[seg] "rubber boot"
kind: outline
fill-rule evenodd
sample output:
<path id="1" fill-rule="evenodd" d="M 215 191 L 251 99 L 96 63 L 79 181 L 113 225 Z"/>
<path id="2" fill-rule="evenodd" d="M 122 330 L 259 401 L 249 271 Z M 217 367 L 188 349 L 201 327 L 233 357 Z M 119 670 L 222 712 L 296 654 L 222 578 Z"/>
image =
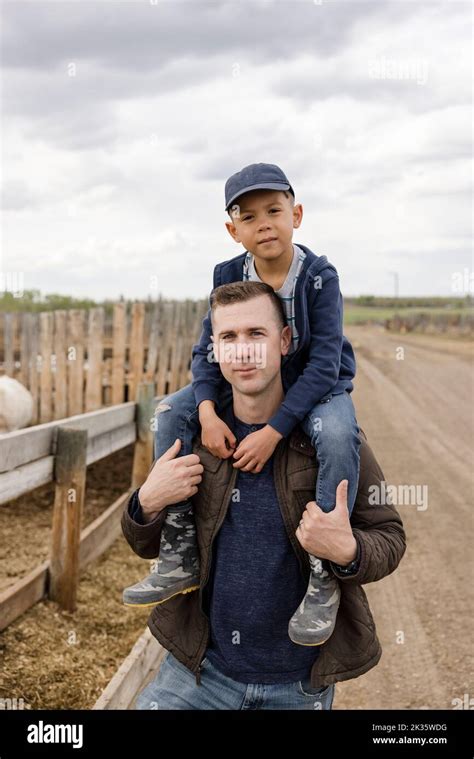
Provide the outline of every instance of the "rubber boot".
<path id="1" fill-rule="evenodd" d="M 334 629 L 340 601 L 340 591 L 339 582 L 331 571 L 325 567 L 322 561 L 316 557 L 308 554 L 310 562 L 311 570 L 307 591 L 301 603 L 289 623 L 288 632 L 290 638 L 295 644 L 310 646 L 320 646 L 328 640 Z"/>
<path id="2" fill-rule="evenodd" d="M 159 556 L 153 572 L 141 581 L 124 589 L 123 594 L 123 601 L 126 606 L 150 606 L 162 603 L 179 594 L 190 592 L 199 588 L 200 584 L 199 555 L 196 536 L 196 530 L 191 503 L 188 508 L 182 507 L 175 511 L 168 507 L 161 534 Z"/>

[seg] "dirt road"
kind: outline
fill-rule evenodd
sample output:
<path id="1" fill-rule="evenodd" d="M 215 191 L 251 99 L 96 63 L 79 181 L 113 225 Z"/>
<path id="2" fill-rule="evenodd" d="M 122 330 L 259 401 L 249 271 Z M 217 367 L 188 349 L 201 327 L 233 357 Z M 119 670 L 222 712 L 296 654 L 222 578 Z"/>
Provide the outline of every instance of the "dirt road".
<path id="1" fill-rule="evenodd" d="M 393 709 L 454 708 L 453 699 L 473 698 L 472 637 L 474 567 L 472 544 L 474 416 L 473 369 L 473 344 L 432 336 L 390 334 L 376 327 L 350 327 L 345 331 L 357 353 L 357 379 L 353 397 L 359 422 L 383 470 L 386 482 L 395 485 L 427 485 L 427 507 L 421 498 L 411 505 L 397 505 L 407 532 L 408 548 L 398 570 L 380 582 L 364 586 L 374 615 L 383 652 L 379 665 L 362 677 L 337 686 L 334 709 Z"/>

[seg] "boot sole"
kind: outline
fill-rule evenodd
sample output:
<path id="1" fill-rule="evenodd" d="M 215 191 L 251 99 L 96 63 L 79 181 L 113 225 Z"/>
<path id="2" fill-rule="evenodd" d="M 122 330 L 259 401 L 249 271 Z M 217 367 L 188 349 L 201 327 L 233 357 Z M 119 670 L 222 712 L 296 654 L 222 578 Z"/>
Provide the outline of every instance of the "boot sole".
<path id="1" fill-rule="evenodd" d="M 293 640 L 295 639 L 290 638 L 294 644 L 310 647 L 315 647 L 320 646 L 327 642 L 328 639 L 319 643 L 303 643 L 299 641 Z"/>
<path id="2" fill-rule="evenodd" d="M 296 640 L 289 634 L 288 636 L 292 642 L 298 645 L 313 647 L 321 646 L 322 645 L 328 641 L 331 636 L 329 636 L 324 640 L 318 643 L 309 643 Z"/>
<path id="3" fill-rule="evenodd" d="M 185 594 L 191 592 L 200 588 L 200 585 L 196 585 L 189 588 L 182 590 L 176 592 L 159 601 L 156 601 L 144 603 L 137 603 L 123 602 L 123 606 L 124 605 L 128 607 L 139 608 L 143 608 L 160 605 L 160 604 L 164 603 L 174 597 L 181 594 Z"/>

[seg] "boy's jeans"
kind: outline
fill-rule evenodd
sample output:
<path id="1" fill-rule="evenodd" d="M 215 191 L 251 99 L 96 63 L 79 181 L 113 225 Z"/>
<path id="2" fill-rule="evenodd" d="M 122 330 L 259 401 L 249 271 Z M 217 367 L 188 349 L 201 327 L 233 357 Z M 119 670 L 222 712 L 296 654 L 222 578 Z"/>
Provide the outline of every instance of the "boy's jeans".
<path id="1" fill-rule="evenodd" d="M 335 507 L 335 495 L 337 487 L 341 480 L 348 479 L 348 510 L 351 514 L 357 493 L 360 466 L 359 455 L 360 440 L 358 436 L 359 430 L 351 397 L 347 390 L 337 394 L 329 394 L 317 403 L 301 423 L 301 427 L 309 437 L 316 451 L 319 464 L 315 497 L 316 502 L 326 513 Z M 192 386 L 190 383 L 176 392 L 164 398 L 157 408 L 154 447 L 154 458 L 158 458 L 171 447 L 177 438 L 181 439 L 181 448 L 178 456 L 192 453 L 192 440 L 200 432 L 199 415 Z M 218 415 L 232 400 L 232 387 L 224 382 L 224 388 L 215 409 Z"/>
<path id="2" fill-rule="evenodd" d="M 168 651 L 163 660 L 156 676 L 138 695 L 135 704 L 136 710 L 255 710 L 260 709 L 269 710 L 331 710 L 335 685 L 324 686 L 320 688 L 311 686 L 309 677 L 303 680 L 284 684 L 244 684 L 229 678 L 214 667 L 206 657 L 202 660 L 201 683 L 197 685 L 195 675 Z"/>

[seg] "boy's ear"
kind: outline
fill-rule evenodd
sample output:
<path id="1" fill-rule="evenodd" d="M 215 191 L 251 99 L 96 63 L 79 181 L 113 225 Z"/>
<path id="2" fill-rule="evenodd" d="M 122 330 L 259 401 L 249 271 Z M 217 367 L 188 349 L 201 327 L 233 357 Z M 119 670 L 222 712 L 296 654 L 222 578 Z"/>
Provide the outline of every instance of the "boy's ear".
<path id="1" fill-rule="evenodd" d="M 236 242 L 240 243 L 241 241 L 236 229 L 235 225 L 231 222 L 225 222 L 225 225 L 229 233 L 234 240 Z"/>
<path id="2" fill-rule="evenodd" d="M 300 226 L 302 221 L 303 215 L 303 207 L 301 203 L 299 203 L 294 206 L 293 211 L 293 228 L 296 229 Z"/>

